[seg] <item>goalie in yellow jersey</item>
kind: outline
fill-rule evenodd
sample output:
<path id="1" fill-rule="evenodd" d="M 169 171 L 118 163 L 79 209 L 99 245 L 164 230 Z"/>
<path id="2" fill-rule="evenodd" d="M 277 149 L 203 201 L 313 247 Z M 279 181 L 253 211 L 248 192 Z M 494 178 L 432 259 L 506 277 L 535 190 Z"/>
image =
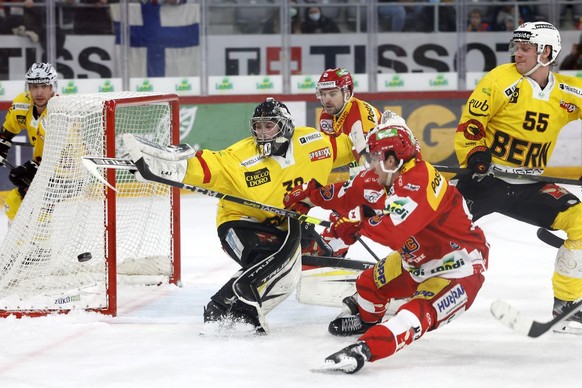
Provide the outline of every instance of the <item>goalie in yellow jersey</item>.
<path id="1" fill-rule="evenodd" d="M 455 137 L 455 150 L 461 166 L 470 168 L 475 174 L 459 176 L 457 186 L 466 199 L 475 220 L 493 212 L 497 212 L 527 223 L 549 229 L 566 231 L 567 239 L 557 253 L 553 278 L 554 300 L 554 315 L 561 313 L 563 308 L 582 297 L 582 204 L 577 196 L 555 184 L 519 181 L 496 177 L 496 171 L 524 174 L 541 174 L 550 158 L 560 131 L 568 123 L 582 118 L 582 79 L 551 72 L 551 68 L 561 50 L 560 33 L 552 24 L 540 21 L 522 24 L 514 31 L 510 46 L 510 54 L 515 57 L 515 63 L 501 65 L 489 72 L 479 83 L 471 95 L 463 111 Z M 578 312 L 555 331 L 582 334 L 582 312 Z"/>
<path id="2" fill-rule="evenodd" d="M 57 93 L 57 71 L 48 63 L 35 63 L 27 70 L 25 84 L 26 90 L 14 99 L 5 119 L 0 135 L 0 165 L 5 165 L 8 153 L 12 146 L 12 139 L 23 131 L 27 130 L 30 143 L 33 147 L 33 158 L 22 165 L 11 169 L 9 177 L 11 181 L 16 187 L 8 193 L 5 204 L 5 212 L 10 222 L 13 220 L 41 161 L 44 147 L 45 131 L 43 125 L 47 112 L 46 108 L 50 99 Z"/>
<path id="3" fill-rule="evenodd" d="M 221 151 L 202 150 L 185 156 L 172 155 L 172 151 L 149 145 L 130 135 L 124 137 L 125 145 L 133 162 L 143 158 L 152 172 L 159 176 L 277 207 L 283 208 L 283 197 L 295 187 L 313 179 L 325 183 L 332 169 L 349 163 L 354 160 L 351 141 L 345 133 L 335 137 L 329 137 L 310 127 L 295 127 L 289 111 L 284 103 L 268 98 L 257 106 L 250 121 L 251 136 L 240 141 Z M 231 329 L 262 333 L 269 331 L 264 316 L 292 293 L 298 282 L 301 268 L 300 229 L 298 221 L 285 218 L 266 211 L 221 199 L 218 205 L 217 230 L 224 251 L 238 263 L 241 267 L 211 299 L 203 313 L 207 332 Z"/>

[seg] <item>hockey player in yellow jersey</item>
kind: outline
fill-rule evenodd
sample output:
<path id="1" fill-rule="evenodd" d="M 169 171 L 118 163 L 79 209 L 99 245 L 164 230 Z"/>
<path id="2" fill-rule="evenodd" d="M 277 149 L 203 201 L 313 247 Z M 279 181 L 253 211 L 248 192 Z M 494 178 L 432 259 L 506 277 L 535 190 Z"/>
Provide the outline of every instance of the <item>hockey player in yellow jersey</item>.
<path id="1" fill-rule="evenodd" d="M 227 194 L 282 208 L 284 196 L 296 186 L 314 179 L 325 183 L 333 167 L 349 164 L 354 159 L 351 140 L 344 133 L 336 137 L 329 137 L 310 127 L 295 127 L 287 107 L 281 102 L 270 98 L 257 106 L 250 121 L 251 136 L 240 141 L 221 151 L 202 150 L 178 161 L 171 161 L 170 152 L 144 144 L 130 135 L 123 139 L 133 162 L 143 158 L 154 174 L 196 186 L 207 188 Z M 225 252 L 242 267 L 211 299 L 204 311 L 204 320 L 210 330 L 246 327 L 253 332 L 263 332 L 268 331 L 264 315 L 291 294 L 298 282 L 300 271 L 300 228 L 298 222 L 261 210 L 224 200 L 218 203 L 217 222 L 218 235 Z"/>
<path id="2" fill-rule="evenodd" d="M 554 300 L 554 314 L 560 313 L 563 307 L 582 297 L 582 204 L 579 198 L 556 184 L 518 181 L 495 177 L 496 170 L 524 174 L 541 174 L 550 158 L 560 131 L 568 123 L 582 118 L 582 79 L 551 72 L 561 48 L 560 33 L 552 24 L 540 21 L 522 24 L 514 31 L 510 46 L 510 54 L 515 57 L 515 63 L 501 65 L 489 72 L 476 87 L 465 106 L 455 137 L 455 150 L 461 166 L 473 169 L 474 175 L 459 176 L 457 186 L 466 199 L 475 220 L 490 213 L 497 212 L 528 223 L 549 229 L 566 231 L 567 238 L 557 254 L 553 278 Z M 556 331 L 582 333 L 582 312 L 579 312 Z"/>
<path id="3" fill-rule="evenodd" d="M 38 166 L 42 159 L 44 144 L 45 130 L 43 126 L 43 122 L 47 112 L 46 108 L 49 101 L 57 91 L 57 71 L 48 63 L 34 63 L 26 73 L 25 88 L 26 90 L 14 99 L 5 119 L 0 136 L 0 165 L 4 165 L 9 151 L 12 146 L 12 139 L 24 130 L 28 132 L 29 141 L 33 147 L 33 159 L 11 170 L 9 178 L 16 187 L 8 193 L 5 205 L 5 211 L 10 223 L 13 220 L 33 178 Z"/>

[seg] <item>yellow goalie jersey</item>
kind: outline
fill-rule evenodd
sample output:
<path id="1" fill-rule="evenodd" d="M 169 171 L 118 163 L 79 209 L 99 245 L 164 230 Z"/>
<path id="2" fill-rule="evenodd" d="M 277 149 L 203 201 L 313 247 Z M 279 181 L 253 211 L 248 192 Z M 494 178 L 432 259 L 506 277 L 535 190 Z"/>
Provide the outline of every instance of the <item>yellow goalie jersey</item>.
<path id="1" fill-rule="evenodd" d="M 466 168 L 468 159 L 476 152 L 491 149 L 492 163 L 498 168 L 508 171 L 515 169 L 530 170 L 534 173 L 541 173 L 549 160 L 556 143 L 560 131 L 567 123 L 582 118 L 582 79 L 550 72 L 548 85 L 542 90 L 538 84 L 518 72 L 514 64 L 510 63 L 499 66 L 487 74 L 476 87 L 464 108 L 455 137 L 455 149 L 460 165 Z"/>
<path id="2" fill-rule="evenodd" d="M 259 156 L 254 138 L 246 138 L 221 151 L 202 150 L 194 157 L 188 160 L 188 169 L 183 182 L 193 185 L 208 188 L 212 190 L 281 208 L 285 194 L 291 191 L 295 186 L 313 179 L 325 184 L 332 168 L 350 163 L 354 158 L 352 151 L 352 143 L 348 136 L 342 134 L 336 137 L 329 137 L 312 128 L 306 127 L 296 127 L 285 156 L 272 156 L 265 158 Z M 217 227 L 226 221 L 244 220 L 271 224 L 276 226 L 285 225 L 281 216 L 221 199 L 218 206 Z"/>
<path id="3" fill-rule="evenodd" d="M 20 134 L 25 128 L 28 132 L 29 141 L 34 146 L 33 155 L 33 159 L 38 162 L 41 160 L 44 146 L 45 131 L 42 123 L 47 113 L 46 108 L 38 118 L 35 118 L 33 113 L 34 105 L 32 98 L 26 93 L 22 93 L 13 100 L 12 104 L 7 113 L 3 126 L 5 130 L 16 135 Z"/>

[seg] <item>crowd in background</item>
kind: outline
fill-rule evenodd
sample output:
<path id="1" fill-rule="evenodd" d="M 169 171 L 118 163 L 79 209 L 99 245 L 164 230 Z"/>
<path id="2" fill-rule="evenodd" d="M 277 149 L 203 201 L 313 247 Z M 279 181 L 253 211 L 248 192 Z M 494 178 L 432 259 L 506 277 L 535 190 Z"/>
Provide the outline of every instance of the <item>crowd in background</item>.
<path id="1" fill-rule="evenodd" d="M 366 0 L 289 0 L 290 32 L 297 34 L 367 32 L 367 14 Z M 451 0 L 377 0 L 378 30 L 382 32 L 454 32 L 458 30 L 457 17 L 458 2 Z M 281 34 L 280 0 L 206 0 L 210 34 Z M 469 32 L 492 31 L 513 31 L 520 23 L 541 20 L 550 21 L 551 6 L 547 1 L 525 0 L 484 2 L 473 0 L 466 0 L 464 4 L 467 12 L 464 30 Z M 67 35 L 93 35 L 112 34 L 113 30 L 108 5 L 120 0 L 56 0 L 56 46 L 58 59 Z M 0 0 L 0 34 L 12 34 L 26 37 L 46 50 L 46 13 L 44 0 Z M 582 29 L 582 0 L 561 0 L 558 7 L 559 28 L 563 30 Z M 199 3 L 199 0 L 130 0 L 130 2 L 149 2 L 163 6 L 177 6 L 187 3 Z M 569 59 L 564 69 L 582 68 L 576 62 Z M 571 53 L 579 49 L 576 43 Z"/>

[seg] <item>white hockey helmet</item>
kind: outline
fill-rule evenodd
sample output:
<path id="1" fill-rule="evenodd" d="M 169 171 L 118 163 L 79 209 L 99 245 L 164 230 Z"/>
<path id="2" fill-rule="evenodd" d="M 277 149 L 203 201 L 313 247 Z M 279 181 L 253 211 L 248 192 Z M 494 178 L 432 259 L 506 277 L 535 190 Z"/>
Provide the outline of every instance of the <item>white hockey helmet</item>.
<path id="1" fill-rule="evenodd" d="M 519 26 L 514 32 L 510 44 L 510 55 L 515 56 L 515 46 L 514 42 L 528 42 L 537 45 L 538 61 L 543 67 L 545 65 L 540 62 L 541 54 L 546 46 L 551 46 L 551 59 L 550 63 L 555 61 L 561 51 L 561 37 L 559 31 L 551 23 L 543 21 L 536 22 L 526 22 Z"/>
<path id="2" fill-rule="evenodd" d="M 26 79 L 26 90 L 28 90 L 29 84 L 47 84 L 52 86 L 54 92 L 57 92 L 57 82 L 58 74 L 57 72 L 50 63 L 34 63 L 27 72 L 25 77 Z"/>

